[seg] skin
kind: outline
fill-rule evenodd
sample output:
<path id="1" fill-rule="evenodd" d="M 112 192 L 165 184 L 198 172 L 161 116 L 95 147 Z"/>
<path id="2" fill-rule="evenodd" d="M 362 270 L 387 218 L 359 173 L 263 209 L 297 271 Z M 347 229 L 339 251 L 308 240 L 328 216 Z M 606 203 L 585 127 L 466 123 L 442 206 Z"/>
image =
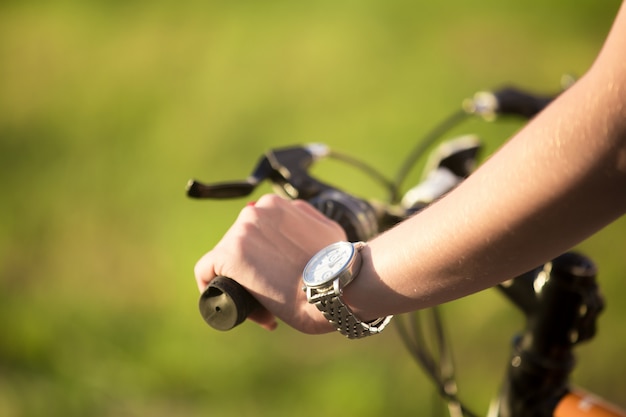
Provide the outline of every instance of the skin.
<path id="1" fill-rule="evenodd" d="M 461 185 L 425 210 L 372 240 L 362 252 L 363 265 L 357 278 L 344 290 L 344 300 L 360 318 L 365 320 L 422 309 L 483 290 L 544 263 L 579 243 L 626 212 L 626 30 L 626 6 L 624 2 L 602 50 L 593 65 L 584 76 L 510 140 Z M 287 201 L 275 195 L 265 195 L 253 206 L 245 206 L 235 222 L 216 247 L 201 258 L 195 266 L 196 281 L 201 292 L 216 275 L 231 276 L 249 290 L 264 307 L 248 318 L 268 329 L 276 328 L 278 319 L 300 331 L 313 334 L 334 331 L 319 311 L 307 302 L 302 287 L 301 274 L 306 262 L 322 247 L 347 238 L 339 226 L 302 201 Z"/>

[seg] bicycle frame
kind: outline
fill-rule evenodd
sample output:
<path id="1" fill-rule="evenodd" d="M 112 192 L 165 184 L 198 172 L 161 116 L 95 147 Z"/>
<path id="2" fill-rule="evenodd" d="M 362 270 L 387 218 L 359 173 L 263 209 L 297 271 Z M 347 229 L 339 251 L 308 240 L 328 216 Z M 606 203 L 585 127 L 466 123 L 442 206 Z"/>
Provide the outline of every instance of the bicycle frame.
<path id="1" fill-rule="evenodd" d="M 626 414 L 624 411 L 620 410 L 603 400 L 579 388 L 574 388 L 566 394 L 557 405 L 554 411 L 554 417 L 624 417 Z"/>

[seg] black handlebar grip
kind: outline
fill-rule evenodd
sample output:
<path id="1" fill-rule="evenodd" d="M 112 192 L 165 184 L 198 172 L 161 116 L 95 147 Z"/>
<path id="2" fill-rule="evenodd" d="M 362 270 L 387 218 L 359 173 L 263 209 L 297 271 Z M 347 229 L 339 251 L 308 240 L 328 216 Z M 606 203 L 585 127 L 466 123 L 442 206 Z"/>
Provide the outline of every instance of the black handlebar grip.
<path id="1" fill-rule="evenodd" d="M 213 279 L 200 297 L 199 304 L 199 310 L 204 320 L 212 327 L 218 330 L 224 331 L 232 329 L 243 322 L 251 312 L 253 312 L 259 305 L 258 301 L 243 287 L 231 278 L 220 276 Z"/>
<path id="2" fill-rule="evenodd" d="M 497 112 L 500 114 L 513 114 L 529 118 L 533 117 L 545 108 L 556 96 L 540 96 L 533 94 L 511 87 L 507 87 L 495 92 L 494 95 L 498 102 L 498 108 Z"/>

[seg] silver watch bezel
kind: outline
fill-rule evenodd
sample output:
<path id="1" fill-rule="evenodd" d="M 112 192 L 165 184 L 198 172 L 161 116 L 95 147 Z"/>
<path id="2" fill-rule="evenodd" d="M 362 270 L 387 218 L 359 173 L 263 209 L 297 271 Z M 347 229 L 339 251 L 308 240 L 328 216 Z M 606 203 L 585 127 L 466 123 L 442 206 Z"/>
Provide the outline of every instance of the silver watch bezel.
<path id="1" fill-rule="evenodd" d="M 358 339 L 380 333 L 391 320 L 392 316 L 383 317 L 367 322 L 362 321 L 356 317 L 348 305 L 343 302 L 341 298 L 343 288 L 355 278 L 359 272 L 363 261 L 360 255 L 360 251 L 367 244 L 363 242 L 352 243 L 348 242 L 337 242 L 324 248 L 312 257 L 305 267 L 302 276 L 304 284 L 302 288 L 306 293 L 307 301 L 317 307 L 324 316 L 335 328 L 339 332 L 350 339 Z M 339 246 L 346 248 L 351 247 L 350 256 L 340 268 L 322 282 L 311 282 L 307 278 L 312 274 L 311 270 L 331 252 Z"/>
<path id="2" fill-rule="evenodd" d="M 340 294 L 341 289 L 351 282 L 360 269 L 360 258 L 358 255 L 358 249 L 353 243 L 341 241 L 327 246 L 315 254 L 309 261 L 305 267 L 303 273 L 302 278 L 305 288 L 319 290 L 334 287 L 337 294 Z M 348 258 L 338 270 L 323 281 L 319 282 L 315 282 L 309 278 L 313 273 L 313 268 L 317 266 L 319 262 L 328 256 L 331 252 L 336 250 L 350 250 Z"/>

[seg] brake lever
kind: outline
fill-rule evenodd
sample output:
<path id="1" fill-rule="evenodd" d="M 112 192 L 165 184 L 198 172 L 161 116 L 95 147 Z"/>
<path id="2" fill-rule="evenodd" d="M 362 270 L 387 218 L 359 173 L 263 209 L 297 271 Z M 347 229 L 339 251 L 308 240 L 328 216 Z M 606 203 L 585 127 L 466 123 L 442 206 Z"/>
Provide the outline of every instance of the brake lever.
<path id="1" fill-rule="evenodd" d="M 322 144 L 311 144 L 303 146 L 296 146 L 271 150 L 262 156 L 250 176 L 244 180 L 240 180 L 207 184 L 193 179 L 188 182 L 187 189 L 187 195 L 192 198 L 225 199 L 243 197 L 250 195 L 262 181 L 269 180 L 290 198 L 309 200 L 323 191 L 335 188 L 317 180 L 308 174 L 308 170 L 314 161 L 329 154 L 329 148 Z"/>
<path id="2" fill-rule="evenodd" d="M 273 167 L 266 155 L 260 159 L 252 173 L 248 178 L 244 180 L 214 183 L 210 184 L 206 184 L 193 179 L 189 180 L 187 187 L 187 195 L 192 198 L 205 199 L 226 199 L 242 197 L 250 195 L 262 181 L 273 176 L 272 171 Z"/>
<path id="3" fill-rule="evenodd" d="M 256 187 L 257 183 L 250 180 L 227 182 L 221 183 L 205 184 L 193 179 L 187 183 L 187 195 L 192 198 L 205 199 L 205 198 L 224 199 L 243 197 L 250 195 Z"/>

